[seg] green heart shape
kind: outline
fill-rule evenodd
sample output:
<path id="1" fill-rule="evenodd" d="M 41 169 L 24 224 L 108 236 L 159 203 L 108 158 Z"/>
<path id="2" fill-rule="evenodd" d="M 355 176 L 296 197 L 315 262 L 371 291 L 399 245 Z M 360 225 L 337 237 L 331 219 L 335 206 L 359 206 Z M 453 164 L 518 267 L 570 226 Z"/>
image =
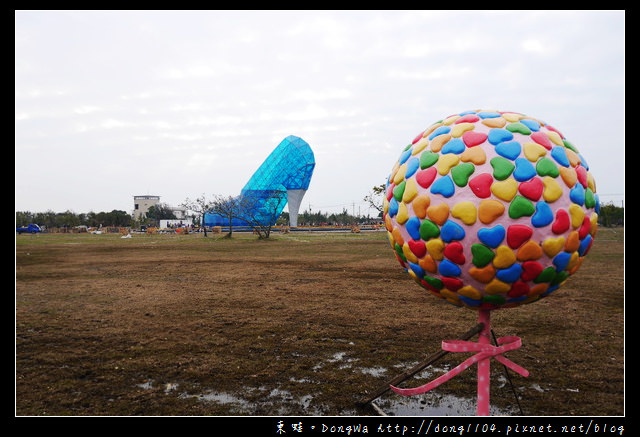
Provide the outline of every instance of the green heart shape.
<path id="1" fill-rule="evenodd" d="M 510 124 L 506 126 L 506 129 L 513 133 L 519 133 L 525 135 L 529 135 L 531 134 L 531 130 L 525 125 L 524 124 L 519 122 L 515 122 Z"/>
<path id="2" fill-rule="evenodd" d="M 475 165 L 471 163 L 463 163 L 454 167 L 451 171 L 451 175 L 454 182 L 457 186 L 462 187 L 466 186 L 468 182 L 469 177 L 475 170 Z"/>
<path id="3" fill-rule="evenodd" d="M 528 199 L 520 195 L 516 195 L 510 204 L 508 212 L 509 215 L 512 219 L 516 219 L 525 216 L 530 216 L 534 214 L 535 208 L 532 202 Z"/>
<path id="4" fill-rule="evenodd" d="M 537 284 L 540 283 L 547 283 L 554 279 L 555 275 L 556 277 L 556 272 L 554 267 L 547 267 L 535 278 L 533 282 Z"/>
<path id="5" fill-rule="evenodd" d="M 491 262 L 495 256 L 495 253 L 488 247 L 482 244 L 473 244 L 471 248 L 472 256 L 472 263 L 477 267 L 481 268 L 485 266 Z"/>
<path id="6" fill-rule="evenodd" d="M 427 241 L 432 238 L 437 238 L 440 234 L 440 230 L 436 223 L 430 220 L 426 219 L 420 224 L 419 230 L 420 236 L 422 240 Z"/>
<path id="7" fill-rule="evenodd" d="M 420 159 L 420 168 L 423 169 L 430 167 L 435 164 L 438 160 L 440 155 L 436 153 L 429 150 L 426 150 L 421 154 Z"/>
<path id="8" fill-rule="evenodd" d="M 511 174 L 515 168 L 515 165 L 510 161 L 505 158 L 501 157 L 495 157 L 491 159 L 490 163 L 493 168 L 493 174 L 494 178 L 500 181 L 507 179 Z"/>
<path id="9" fill-rule="evenodd" d="M 393 195 L 394 197 L 397 201 L 401 201 L 403 196 L 406 185 L 406 181 L 404 179 L 402 182 L 395 187 L 394 187 L 393 191 Z"/>
<path id="10" fill-rule="evenodd" d="M 559 170 L 555 163 L 549 158 L 543 157 L 537 162 L 536 167 L 536 172 L 541 176 L 550 176 L 556 178 L 559 174 Z"/>

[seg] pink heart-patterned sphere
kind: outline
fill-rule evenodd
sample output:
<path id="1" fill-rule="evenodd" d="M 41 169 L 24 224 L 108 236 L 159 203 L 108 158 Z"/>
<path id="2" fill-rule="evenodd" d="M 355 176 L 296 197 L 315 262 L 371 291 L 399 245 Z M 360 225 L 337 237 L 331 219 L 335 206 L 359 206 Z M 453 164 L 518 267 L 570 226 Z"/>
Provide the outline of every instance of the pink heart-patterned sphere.
<path id="1" fill-rule="evenodd" d="M 580 266 L 591 247 L 597 228 L 599 202 L 594 179 L 585 160 L 575 147 L 558 130 L 539 120 L 519 113 L 488 110 L 476 110 L 453 115 L 433 124 L 404 148 L 387 179 L 383 215 L 390 243 L 399 262 L 418 283 L 433 294 L 455 305 L 475 309 L 493 309 L 513 307 L 539 300 L 558 289 Z"/>

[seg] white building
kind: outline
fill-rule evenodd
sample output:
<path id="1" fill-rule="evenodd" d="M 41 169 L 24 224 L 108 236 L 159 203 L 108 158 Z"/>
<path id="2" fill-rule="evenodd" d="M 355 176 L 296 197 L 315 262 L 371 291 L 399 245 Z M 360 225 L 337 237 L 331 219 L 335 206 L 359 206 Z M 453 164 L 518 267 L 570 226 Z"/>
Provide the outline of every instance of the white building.
<path id="1" fill-rule="evenodd" d="M 146 217 L 146 214 L 151 207 L 159 203 L 160 199 L 160 196 L 150 195 L 135 195 L 134 198 L 134 208 L 132 216 L 135 220 Z"/>

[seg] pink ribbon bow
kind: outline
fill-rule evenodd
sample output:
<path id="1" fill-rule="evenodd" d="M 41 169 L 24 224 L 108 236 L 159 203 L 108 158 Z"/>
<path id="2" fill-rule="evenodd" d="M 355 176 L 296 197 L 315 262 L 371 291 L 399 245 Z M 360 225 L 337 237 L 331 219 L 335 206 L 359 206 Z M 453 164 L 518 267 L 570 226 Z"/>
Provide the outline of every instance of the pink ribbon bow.
<path id="1" fill-rule="evenodd" d="M 529 372 L 525 369 L 502 356 L 501 354 L 521 347 L 521 341 L 520 337 L 511 336 L 507 337 L 502 337 L 497 340 L 498 347 L 487 343 L 478 343 L 461 340 L 446 340 L 442 342 L 442 349 L 451 352 L 469 352 L 478 351 L 478 353 L 472 356 L 447 373 L 424 385 L 416 388 L 406 389 L 402 389 L 392 386 L 389 387 L 398 394 L 406 396 L 420 394 L 424 393 L 438 386 L 452 378 L 476 363 L 493 357 L 506 366 L 516 372 L 525 377 L 529 376 Z M 488 381 L 485 382 L 488 387 Z"/>

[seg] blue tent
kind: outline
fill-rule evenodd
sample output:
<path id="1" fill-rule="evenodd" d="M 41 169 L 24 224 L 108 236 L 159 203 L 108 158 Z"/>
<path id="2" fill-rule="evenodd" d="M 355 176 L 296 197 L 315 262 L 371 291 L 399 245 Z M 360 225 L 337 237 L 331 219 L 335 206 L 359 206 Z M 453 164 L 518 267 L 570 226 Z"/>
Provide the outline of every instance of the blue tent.
<path id="1" fill-rule="evenodd" d="M 308 188 L 315 166 L 315 160 L 313 152 L 308 143 L 298 137 L 291 135 L 283 140 L 272 152 L 252 176 L 236 199 L 244 199 L 244 205 L 250 205 L 250 211 L 246 211 L 246 218 L 236 218 L 232 220 L 232 226 L 248 226 L 253 223 L 263 226 L 273 225 L 288 202 L 289 206 L 290 226 L 297 227 L 297 218 L 301 201 Z M 214 213 L 206 213 L 204 219 L 204 226 L 229 226 L 229 219 Z"/>

